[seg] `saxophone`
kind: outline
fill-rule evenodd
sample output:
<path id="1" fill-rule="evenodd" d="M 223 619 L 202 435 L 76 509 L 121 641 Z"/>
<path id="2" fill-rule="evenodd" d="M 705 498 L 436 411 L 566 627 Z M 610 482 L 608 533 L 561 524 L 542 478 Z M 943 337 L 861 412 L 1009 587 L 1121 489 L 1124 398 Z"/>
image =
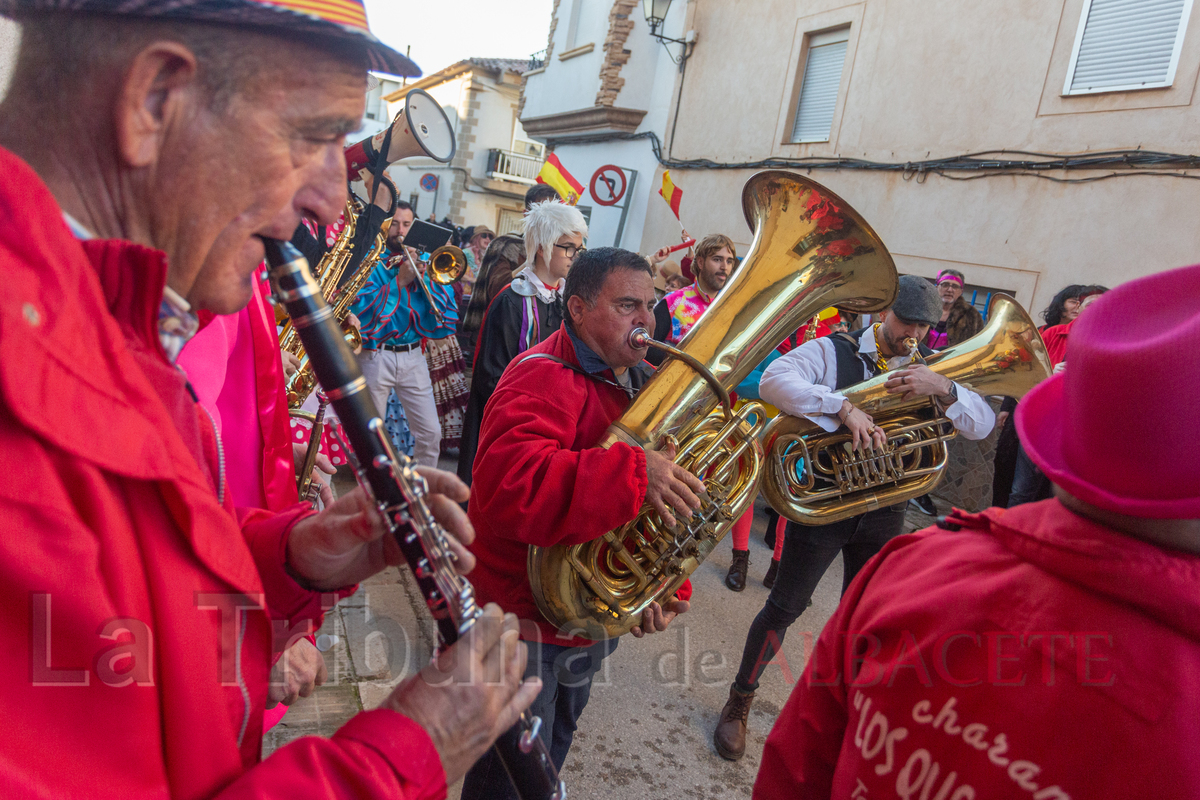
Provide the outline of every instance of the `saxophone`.
<path id="1" fill-rule="evenodd" d="M 879 237 L 849 205 L 819 184 L 794 173 L 767 170 L 751 177 L 742 192 L 743 211 L 755 236 L 746 257 L 712 304 L 675 349 L 650 341 L 644 332 L 634 331 L 636 343 L 660 347 L 672 354 L 597 445 L 606 448 L 619 441 L 636 448 L 675 444 L 677 462 L 706 485 L 701 508 L 671 530 L 650 506 L 644 506 L 634 521 L 584 544 L 529 548 L 527 569 L 536 602 L 545 618 L 562 629 L 593 640 L 614 637 L 631 630 L 650 603 L 668 600 L 712 550 L 756 496 L 764 458 L 758 435 L 767 418 L 760 403 L 748 403 L 735 413 L 728 394 L 780 342 L 823 309 L 833 305 L 854 312 L 873 312 L 890 306 L 896 294 L 898 278 L 894 263 Z"/>
<path id="2" fill-rule="evenodd" d="M 371 248 L 350 278 L 343 282 L 342 278 L 353 254 L 353 242 L 365 205 L 352 195 L 344 212 L 345 223 L 334 244 L 321 260 L 314 271 L 322 296 L 326 299 L 352 350 L 356 350 L 361 344 L 361 333 L 346 324 L 352 304 L 383 252 L 392 217 L 388 216 L 375 236 Z M 298 357 L 301 363 L 300 368 L 285 382 L 285 392 L 289 408 L 295 410 L 301 407 L 315 388 L 317 382 L 300 338 L 291 319 L 287 319 L 280 333 L 280 348 Z"/>

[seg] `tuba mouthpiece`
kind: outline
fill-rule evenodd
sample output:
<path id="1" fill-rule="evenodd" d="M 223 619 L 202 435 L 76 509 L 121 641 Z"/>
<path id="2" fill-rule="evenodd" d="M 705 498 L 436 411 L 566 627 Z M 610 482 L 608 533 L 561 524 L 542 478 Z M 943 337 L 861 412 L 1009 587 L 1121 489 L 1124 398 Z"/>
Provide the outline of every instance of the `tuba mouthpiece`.
<path id="1" fill-rule="evenodd" d="M 628 338 L 629 345 L 633 348 L 637 349 L 649 347 L 653 340 L 646 329 L 639 327 L 631 331 Z"/>

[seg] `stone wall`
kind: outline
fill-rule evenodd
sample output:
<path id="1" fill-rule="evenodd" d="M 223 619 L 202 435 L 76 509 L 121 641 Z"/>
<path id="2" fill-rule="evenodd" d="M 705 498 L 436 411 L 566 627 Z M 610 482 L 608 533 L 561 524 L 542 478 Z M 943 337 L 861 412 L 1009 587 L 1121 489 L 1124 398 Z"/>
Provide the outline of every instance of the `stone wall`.
<path id="1" fill-rule="evenodd" d="M 630 51 L 625 48 L 625 43 L 635 24 L 629 15 L 640 5 L 636 0 L 615 0 L 609 15 L 609 29 L 603 45 L 604 59 L 600 74 L 600 86 L 595 105 L 600 106 L 613 106 L 619 93 L 625 82 L 620 76 L 621 69 L 629 59 Z"/>
<path id="2" fill-rule="evenodd" d="M 468 76 L 467 101 L 461 117 L 457 140 L 457 151 L 451 164 L 455 168 L 451 184 L 452 188 L 449 204 L 449 217 L 458 225 L 467 225 L 463 211 L 466 209 L 467 178 L 475 155 L 476 131 L 480 118 L 481 103 L 478 96 L 482 89 L 475 84 L 474 76 Z"/>

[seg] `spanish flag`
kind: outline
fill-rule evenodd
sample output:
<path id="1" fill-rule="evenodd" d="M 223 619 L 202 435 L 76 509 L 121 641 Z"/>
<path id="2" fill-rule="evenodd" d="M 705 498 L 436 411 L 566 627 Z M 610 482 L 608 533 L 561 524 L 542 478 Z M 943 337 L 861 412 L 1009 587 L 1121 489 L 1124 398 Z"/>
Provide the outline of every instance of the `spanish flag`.
<path id="1" fill-rule="evenodd" d="M 536 179 L 538 183 L 546 184 L 554 188 L 568 205 L 575 205 L 582 195 L 584 188 L 563 166 L 556 155 L 551 153 L 545 161 Z"/>
<path id="2" fill-rule="evenodd" d="M 678 187 L 674 185 L 670 177 L 669 170 L 664 170 L 663 177 L 663 184 L 660 190 L 660 194 L 669 205 L 675 216 L 679 219 L 680 215 L 679 209 L 682 195 L 682 191 Z"/>

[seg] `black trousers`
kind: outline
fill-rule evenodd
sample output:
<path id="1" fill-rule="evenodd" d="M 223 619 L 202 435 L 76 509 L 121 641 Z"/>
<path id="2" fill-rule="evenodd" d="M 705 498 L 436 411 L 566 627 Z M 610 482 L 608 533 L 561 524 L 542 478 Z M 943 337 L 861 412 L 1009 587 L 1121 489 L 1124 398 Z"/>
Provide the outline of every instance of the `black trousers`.
<path id="1" fill-rule="evenodd" d="M 881 550 L 886 543 L 902 532 L 906 502 L 823 526 L 803 526 L 792 522 L 787 525 L 777 578 L 766 603 L 751 625 L 744 648 L 742 660 L 735 682 L 740 690 L 747 692 L 756 690 L 764 668 L 774 659 L 788 628 L 803 613 L 816 587 L 839 552 L 844 555 L 843 593 L 867 561 Z"/>

